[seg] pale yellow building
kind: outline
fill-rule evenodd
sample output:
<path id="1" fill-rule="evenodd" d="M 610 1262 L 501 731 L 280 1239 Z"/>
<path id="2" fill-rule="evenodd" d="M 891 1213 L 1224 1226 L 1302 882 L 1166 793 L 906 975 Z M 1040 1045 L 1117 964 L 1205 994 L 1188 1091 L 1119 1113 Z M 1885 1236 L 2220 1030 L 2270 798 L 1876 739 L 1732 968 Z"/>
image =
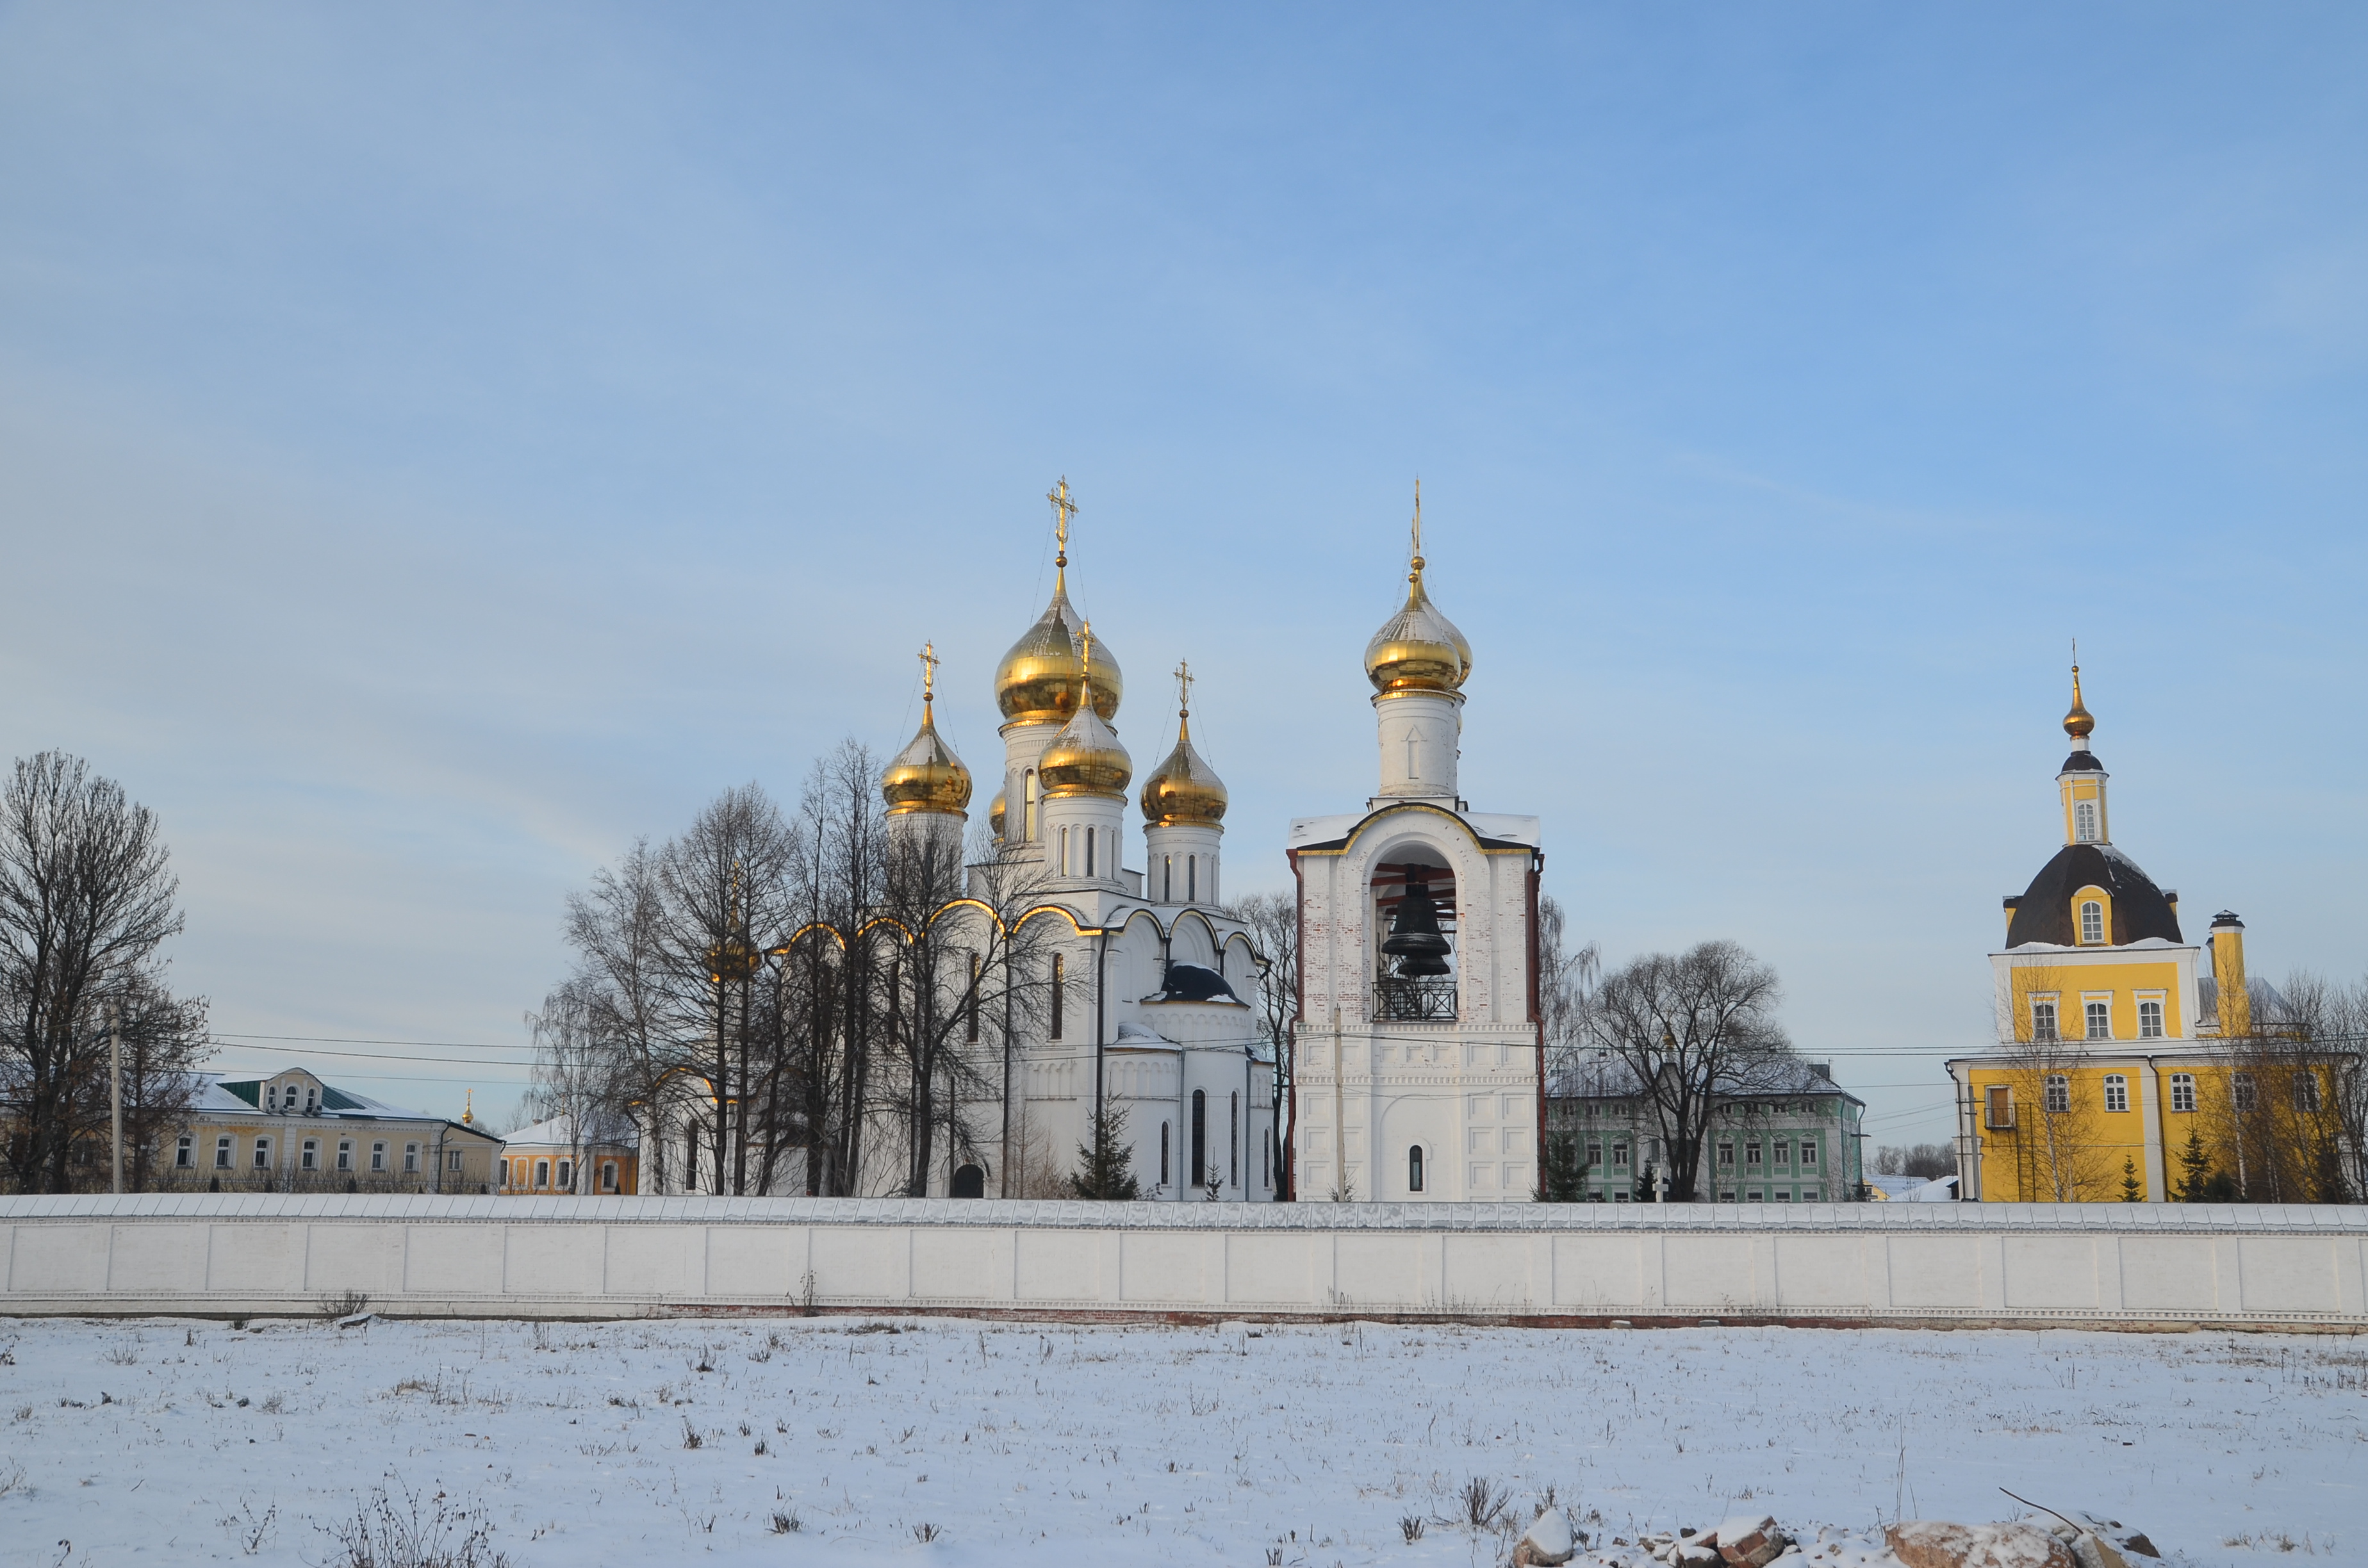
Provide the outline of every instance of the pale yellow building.
<path id="1" fill-rule="evenodd" d="M 2062 846 L 2021 894 L 2004 899 L 2005 940 L 1992 955 L 1997 1046 L 1946 1064 L 1955 1085 L 1960 1187 L 1966 1199 L 1998 1201 L 2154 1201 L 2206 1196 L 2292 1201 L 2317 1198 L 2315 1172 L 2333 1159 L 2332 1079 L 2274 1020 L 2253 1018 L 2240 919 L 2226 910 L 2213 919 L 2205 947 L 2183 937 L 2177 892 L 2162 889 L 2111 840 L 2109 776 L 2088 744 L 2095 722 L 2084 707 L 2076 665 L 2072 708 L 2063 722 L 2073 747 L 2057 776 Z"/>

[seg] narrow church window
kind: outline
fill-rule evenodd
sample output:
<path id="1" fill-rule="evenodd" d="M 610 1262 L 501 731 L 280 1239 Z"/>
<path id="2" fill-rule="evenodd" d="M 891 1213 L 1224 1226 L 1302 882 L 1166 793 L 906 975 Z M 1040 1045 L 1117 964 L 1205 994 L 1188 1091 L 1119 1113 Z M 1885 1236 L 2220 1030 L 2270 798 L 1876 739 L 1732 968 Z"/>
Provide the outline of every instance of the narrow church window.
<path id="1" fill-rule="evenodd" d="M 1424 1191 L 1424 1164 L 1423 1152 L 1419 1144 L 1409 1148 L 1408 1164 L 1408 1185 L 1410 1192 L 1420 1193 Z"/>
<path id="2" fill-rule="evenodd" d="M 1056 858 L 1057 875 L 1067 876 L 1070 870 L 1069 847 L 1069 831 L 1065 826 L 1059 830 Z"/>
<path id="3" fill-rule="evenodd" d="M 2234 1108 L 2240 1113 L 2249 1113 L 2257 1108 L 2255 1080 L 2250 1073 L 2238 1072 L 2231 1074 L 2231 1096 Z"/>
<path id="4" fill-rule="evenodd" d="M 2103 915 L 2101 903 L 2091 900 L 2083 902 L 2080 907 L 2080 940 L 2085 945 L 2096 945 L 2104 942 Z"/>
<path id="5" fill-rule="evenodd" d="M 1159 1184 L 1164 1187 L 1170 1180 L 1170 1125 L 1163 1120 L 1160 1130 L 1160 1146 Z"/>
<path id="6" fill-rule="evenodd" d="M 1229 1154 L 1228 1185 L 1239 1187 L 1239 1125 L 1240 1118 L 1239 1093 L 1232 1094 L 1229 1113 Z"/>
<path id="7" fill-rule="evenodd" d="M 1089 826 L 1085 830 L 1084 842 L 1084 874 L 1089 878 L 1096 875 L 1096 829 Z"/>
<path id="8" fill-rule="evenodd" d="M 1033 769 L 1029 769 L 1023 775 L 1023 838 L 1033 842 L 1038 836 L 1038 813 L 1037 778 Z"/>
<path id="9" fill-rule="evenodd" d="M 981 956 L 973 952 L 969 955 L 970 982 L 965 1002 L 965 1038 L 967 1042 L 975 1044 L 980 1039 L 979 1012 L 979 995 L 982 964 Z"/>
<path id="10" fill-rule="evenodd" d="M 1195 1089 L 1191 1101 L 1190 1165 L 1192 1183 L 1196 1187 L 1205 1185 L 1207 1177 L 1206 1142 L 1206 1097 L 1203 1090 Z"/>
<path id="11" fill-rule="evenodd" d="M 2170 1080 L 2171 1109 L 2175 1112 L 2193 1112 L 2196 1108 L 2195 1079 L 2192 1074 L 2172 1074 Z"/>
<path id="12" fill-rule="evenodd" d="M 1064 991 L 1064 956 L 1057 954 L 1053 957 L 1051 973 L 1050 1039 L 1056 1040 L 1063 1039 Z"/>
<path id="13" fill-rule="evenodd" d="M 2048 1074 L 2044 1085 L 2044 1109 L 2051 1114 L 2067 1113 L 2069 1109 L 2068 1080 L 2065 1074 Z"/>
<path id="14" fill-rule="evenodd" d="M 2100 1000 L 2091 1000 L 2085 1004 L 2086 1035 L 2089 1040 L 2108 1040 L 2112 1038 L 2109 1003 Z"/>
<path id="15" fill-rule="evenodd" d="M 2099 841 L 2097 803 L 2092 801 L 2081 801 L 2075 803 L 2076 841 L 2085 843 Z"/>
<path id="16" fill-rule="evenodd" d="M 2129 1105 L 2126 1076 L 2120 1074 L 2107 1074 L 2103 1081 L 2104 1108 L 2109 1112 L 2127 1112 Z"/>
<path id="17" fill-rule="evenodd" d="M 2142 1001 L 2138 1004 L 2139 1033 L 2141 1038 L 2162 1038 L 2164 1034 L 2164 1005 L 2158 1001 Z"/>
<path id="18" fill-rule="evenodd" d="M 1197 856 L 1188 856 L 1188 902 L 1198 903 L 1197 882 Z"/>
<path id="19" fill-rule="evenodd" d="M 1173 856 L 1163 856 L 1162 903 L 1173 904 Z"/>

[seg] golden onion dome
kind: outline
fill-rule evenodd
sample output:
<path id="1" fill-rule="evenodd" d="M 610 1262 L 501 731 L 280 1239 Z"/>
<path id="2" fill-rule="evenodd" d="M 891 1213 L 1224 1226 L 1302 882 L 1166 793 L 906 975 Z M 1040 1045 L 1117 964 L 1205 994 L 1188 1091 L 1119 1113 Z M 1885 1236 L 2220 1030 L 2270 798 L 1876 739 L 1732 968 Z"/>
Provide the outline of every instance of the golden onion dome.
<path id="1" fill-rule="evenodd" d="M 926 648 L 922 655 L 925 675 L 923 720 L 913 740 L 890 762 L 882 778 L 882 792 L 890 815 L 919 813 L 962 815 L 971 797 L 973 783 L 970 772 L 935 730 L 933 713 L 933 676 L 937 661 L 932 648 Z"/>
<path id="2" fill-rule="evenodd" d="M 1045 612 L 1010 648 L 997 667 L 994 687 L 998 707 L 1007 722 L 1064 722 L 1077 710 L 1080 687 L 1090 687 L 1095 710 L 1105 722 L 1114 720 L 1123 692 L 1121 668 L 1105 646 L 1098 651 L 1089 680 L 1080 653 L 1082 623 L 1064 592 L 1068 520 L 1076 510 L 1064 480 L 1049 497 L 1055 508 L 1058 542 L 1055 591 Z"/>
<path id="3" fill-rule="evenodd" d="M 2073 699 L 2071 708 L 2063 721 L 2063 728 L 2077 744 L 2083 744 L 2093 730 L 2095 721 L 2083 705 L 2078 663 L 2073 665 Z"/>
<path id="4" fill-rule="evenodd" d="M 1038 765 L 1038 776 L 1047 799 L 1087 794 L 1122 799 L 1132 776 L 1132 759 L 1094 704 L 1078 708 L 1041 756 Z M 1082 630 L 1081 674 L 1090 682 L 1099 676 L 1096 648 L 1088 622 Z"/>
<path id="5" fill-rule="evenodd" d="M 1460 687 L 1470 674 L 1473 663 L 1469 644 L 1458 629 L 1431 605 L 1423 587 L 1423 559 L 1416 555 L 1410 574 L 1406 604 L 1379 629 L 1369 642 L 1365 656 L 1365 670 L 1376 691 L 1427 690 L 1452 691 Z"/>
<path id="6" fill-rule="evenodd" d="M 998 839 L 1003 835 L 1007 813 L 1007 792 L 1000 789 L 989 807 L 988 818 L 990 829 Z"/>
<path id="7" fill-rule="evenodd" d="M 1189 710 L 1179 709 L 1178 736 L 1175 748 L 1146 779 L 1138 797 L 1146 822 L 1155 826 L 1214 825 L 1224 817 L 1229 800 L 1225 787 L 1193 747 L 1189 733 Z"/>

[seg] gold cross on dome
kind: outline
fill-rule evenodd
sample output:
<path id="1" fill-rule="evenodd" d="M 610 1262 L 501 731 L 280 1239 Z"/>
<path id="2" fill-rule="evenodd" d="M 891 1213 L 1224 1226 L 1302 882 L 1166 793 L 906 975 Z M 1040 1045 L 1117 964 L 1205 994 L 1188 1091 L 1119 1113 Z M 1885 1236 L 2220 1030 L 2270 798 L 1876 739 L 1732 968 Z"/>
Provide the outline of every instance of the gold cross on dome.
<path id="1" fill-rule="evenodd" d="M 924 675 L 924 700 L 926 705 L 933 700 L 934 670 L 940 662 L 934 653 L 933 641 L 927 643 L 918 655 Z"/>
<path id="2" fill-rule="evenodd" d="M 1082 622 L 1082 667 L 1085 676 L 1089 678 L 1091 663 L 1092 639 L 1090 619 Z"/>
<path id="3" fill-rule="evenodd" d="M 1077 509 L 1064 474 L 1047 496 L 1056 514 L 1056 539 L 1064 565 L 1065 549 L 1071 522 Z"/>
<path id="4" fill-rule="evenodd" d="M 1417 475 L 1415 482 L 1414 509 L 1411 528 L 1412 537 L 1412 560 L 1415 569 L 1419 571 L 1423 564 L 1420 533 L 1420 483 Z"/>
<path id="5" fill-rule="evenodd" d="M 1190 690 L 1196 678 L 1190 674 L 1188 662 L 1180 661 L 1174 673 L 1178 681 L 1179 714 L 1189 713 Z"/>

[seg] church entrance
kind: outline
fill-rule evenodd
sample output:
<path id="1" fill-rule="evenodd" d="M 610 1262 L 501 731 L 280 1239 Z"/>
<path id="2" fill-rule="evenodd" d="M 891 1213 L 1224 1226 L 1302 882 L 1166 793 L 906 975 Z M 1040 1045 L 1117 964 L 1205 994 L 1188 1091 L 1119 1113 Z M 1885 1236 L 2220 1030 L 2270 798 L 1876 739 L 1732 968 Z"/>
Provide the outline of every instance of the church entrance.
<path id="1" fill-rule="evenodd" d="M 985 1174 L 981 1166 L 973 1163 L 963 1165 L 956 1170 L 951 1180 L 951 1196 L 956 1199 L 984 1199 Z"/>

